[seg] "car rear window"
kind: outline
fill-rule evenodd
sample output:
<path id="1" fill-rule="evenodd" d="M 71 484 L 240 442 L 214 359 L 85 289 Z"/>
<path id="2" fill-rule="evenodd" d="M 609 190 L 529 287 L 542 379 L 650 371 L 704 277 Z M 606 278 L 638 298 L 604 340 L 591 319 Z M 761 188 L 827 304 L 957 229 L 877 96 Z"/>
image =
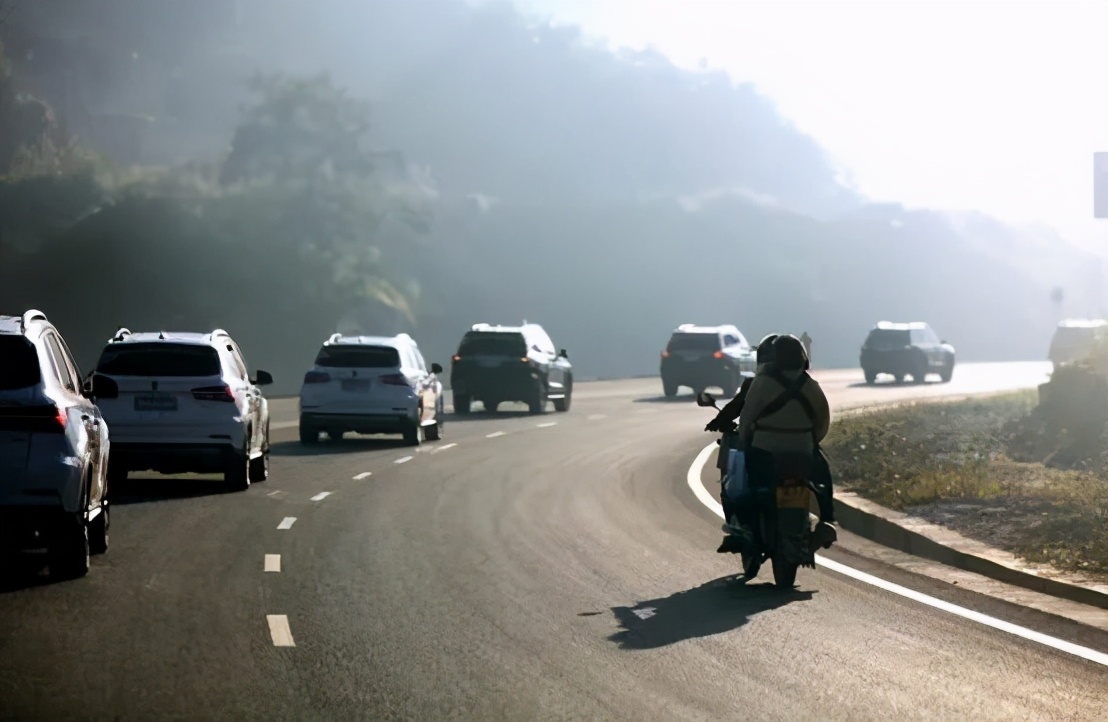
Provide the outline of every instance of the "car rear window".
<path id="1" fill-rule="evenodd" d="M 400 366 L 400 355 L 396 348 L 384 346 L 332 346 L 321 349 L 315 361 L 317 366 L 326 367 L 359 368 L 396 368 Z"/>
<path id="2" fill-rule="evenodd" d="M 112 344 L 103 350 L 96 371 L 104 375 L 121 376 L 195 377 L 206 376 L 217 376 L 221 374 L 221 364 L 216 350 L 208 346 L 161 343 Z"/>
<path id="3" fill-rule="evenodd" d="M 464 336 L 458 351 L 460 356 L 475 355 L 521 357 L 527 354 L 526 342 L 522 333 L 499 332 L 471 332 Z"/>
<path id="4" fill-rule="evenodd" d="M 892 350 L 901 348 L 910 345 L 910 330 L 883 329 L 871 331 L 865 343 L 867 347 L 879 350 Z"/>
<path id="5" fill-rule="evenodd" d="M 667 347 L 667 351 L 712 351 L 719 350 L 721 346 L 719 335 L 715 333 L 679 333 L 672 336 Z"/>
<path id="6" fill-rule="evenodd" d="M 37 354 L 34 345 L 21 336 L 7 335 L 0 335 L 0 390 L 15 390 L 37 385 L 41 381 L 41 376 Z"/>

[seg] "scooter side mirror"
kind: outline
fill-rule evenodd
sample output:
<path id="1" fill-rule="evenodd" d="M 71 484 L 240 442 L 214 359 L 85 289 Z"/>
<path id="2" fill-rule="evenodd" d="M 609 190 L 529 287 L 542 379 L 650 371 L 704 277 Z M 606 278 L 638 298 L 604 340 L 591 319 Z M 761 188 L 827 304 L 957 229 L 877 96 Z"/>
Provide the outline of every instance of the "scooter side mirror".
<path id="1" fill-rule="evenodd" d="M 697 405 L 701 407 L 713 407 L 716 405 L 716 401 L 713 396 L 706 392 L 700 392 L 696 398 Z"/>

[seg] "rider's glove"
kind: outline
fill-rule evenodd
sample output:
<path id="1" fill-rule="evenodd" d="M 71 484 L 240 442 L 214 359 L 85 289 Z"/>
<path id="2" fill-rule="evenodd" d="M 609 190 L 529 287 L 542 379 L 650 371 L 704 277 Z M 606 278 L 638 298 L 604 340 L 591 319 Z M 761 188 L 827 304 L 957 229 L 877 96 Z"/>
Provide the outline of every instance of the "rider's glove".
<path id="1" fill-rule="evenodd" d="M 718 416 L 705 426 L 705 431 L 714 432 L 719 432 L 723 431 L 726 421 Z"/>

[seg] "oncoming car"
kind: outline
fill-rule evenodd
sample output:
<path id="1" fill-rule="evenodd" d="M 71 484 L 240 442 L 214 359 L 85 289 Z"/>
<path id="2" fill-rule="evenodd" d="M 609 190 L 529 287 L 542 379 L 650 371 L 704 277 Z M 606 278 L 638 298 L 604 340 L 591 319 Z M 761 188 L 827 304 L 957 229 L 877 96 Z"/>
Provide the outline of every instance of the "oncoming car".
<path id="1" fill-rule="evenodd" d="M 443 436 L 444 414 L 443 388 L 438 376 L 443 368 L 435 362 L 428 367 L 415 341 L 407 333 L 391 337 L 375 336 L 345 336 L 335 333 L 321 348 L 312 367 L 305 375 L 300 394 L 299 438 L 303 444 L 317 443 L 322 432 L 332 439 L 339 439 L 347 432 L 367 434 L 402 434 L 407 444 L 418 445 L 425 439 L 438 440 Z"/>

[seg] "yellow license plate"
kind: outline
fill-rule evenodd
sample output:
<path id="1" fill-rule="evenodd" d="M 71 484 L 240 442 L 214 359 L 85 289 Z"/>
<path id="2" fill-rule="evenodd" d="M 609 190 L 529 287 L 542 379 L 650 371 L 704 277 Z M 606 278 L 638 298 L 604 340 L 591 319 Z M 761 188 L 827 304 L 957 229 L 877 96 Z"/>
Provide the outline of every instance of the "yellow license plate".
<path id="1" fill-rule="evenodd" d="M 808 509 L 810 505 L 810 490 L 805 486 L 798 486 L 779 486 L 776 490 L 776 502 L 777 508 L 802 509 Z"/>

